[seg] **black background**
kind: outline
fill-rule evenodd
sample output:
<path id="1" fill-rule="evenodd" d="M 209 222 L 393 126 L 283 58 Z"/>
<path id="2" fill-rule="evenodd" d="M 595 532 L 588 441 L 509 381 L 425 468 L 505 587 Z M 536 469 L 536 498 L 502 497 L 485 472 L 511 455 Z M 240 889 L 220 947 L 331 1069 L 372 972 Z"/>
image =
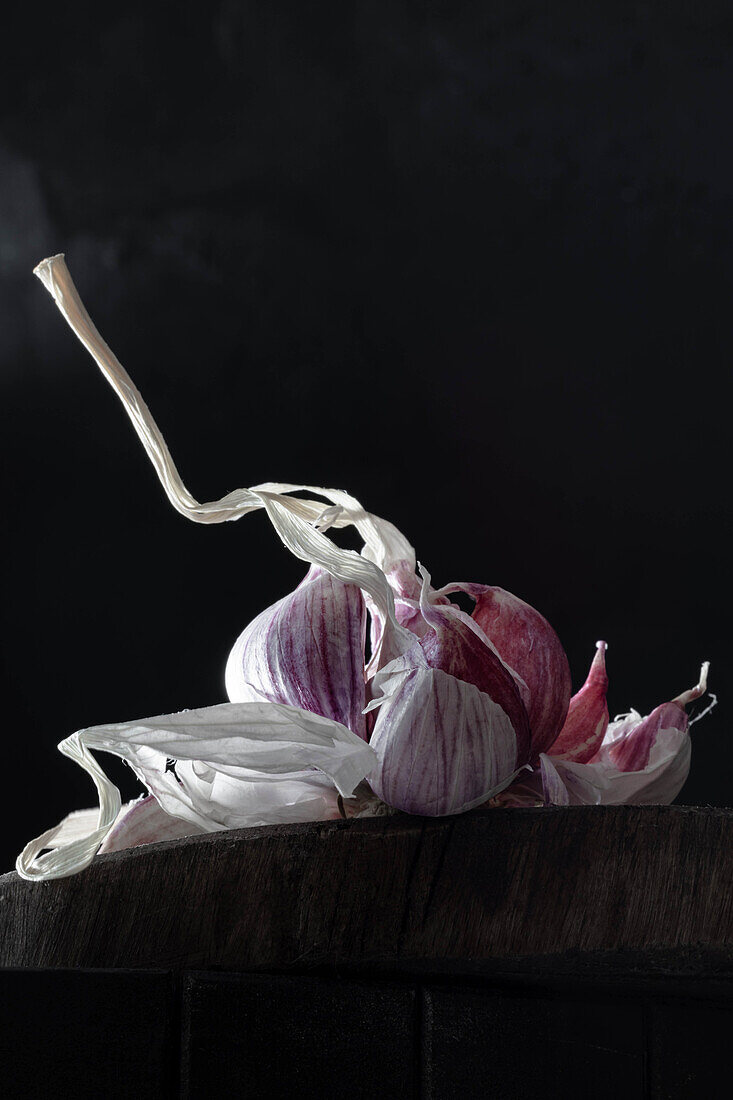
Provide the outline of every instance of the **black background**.
<path id="1" fill-rule="evenodd" d="M 728 463 L 730 408 L 724 383 L 731 359 L 733 19 L 728 3 L 501 3 L 218 3 L 76 4 L 41 19 L 31 10 L 5 38 L 0 103 L 0 318 L 4 542 L 2 870 L 28 839 L 96 797 L 88 777 L 56 753 L 55 744 L 78 727 L 221 702 L 225 656 L 252 615 L 294 587 L 303 573 L 259 514 L 219 527 L 194 526 L 171 509 L 121 407 L 31 271 L 41 258 L 62 250 L 91 315 L 147 399 L 190 491 L 202 501 L 262 480 L 293 480 L 346 488 L 406 532 L 438 585 L 457 578 L 503 585 L 543 610 L 566 644 L 576 689 L 582 683 L 597 637 L 609 641 L 610 712 L 650 708 L 692 685 L 705 658 L 721 705 L 694 730 L 693 765 L 680 802 L 728 804 L 732 771 L 728 729 L 730 502 Z M 103 757 L 127 798 L 140 789 L 118 761 Z"/>

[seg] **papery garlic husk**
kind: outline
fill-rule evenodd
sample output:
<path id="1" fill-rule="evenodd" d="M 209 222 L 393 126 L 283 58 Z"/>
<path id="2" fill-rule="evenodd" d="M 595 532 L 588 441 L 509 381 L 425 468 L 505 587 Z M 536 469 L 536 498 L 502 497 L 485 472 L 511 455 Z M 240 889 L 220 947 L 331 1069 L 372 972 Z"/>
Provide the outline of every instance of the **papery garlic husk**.
<path id="1" fill-rule="evenodd" d="M 79 763 L 94 779 L 101 800 L 95 828 L 66 844 L 58 838 L 64 834 L 63 823 L 27 844 L 15 863 L 20 877 L 28 879 L 63 878 L 87 867 L 118 821 L 121 805 L 120 794 L 102 770 L 89 749 L 108 751 L 126 760 L 166 813 L 206 832 L 283 821 L 316 819 L 339 798 L 349 798 L 377 760 L 370 746 L 340 723 L 294 707 L 266 702 L 233 703 L 80 730 L 59 744 L 59 751 Z"/>
<path id="2" fill-rule="evenodd" d="M 531 774 L 524 773 L 514 782 L 491 801 L 492 806 L 500 808 L 535 808 L 551 805 L 565 806 L 571 803 L 569 792 L 555 768 L 552 760 L 545 754 L 541 754 L 538 762 Z"/>
<path id="3" fill-rule="evenodd" d="M 565 792 L 560 798 L 545 786 L 545 801 L 557 804 L 586 805 L 620 805 L 625 804 L 648 805 L 669 804 L 677 797 L 689 773 L 691 754 L 691 742 L 688 732 L 678 724 L 664 728 L 658 728 L 653 742 L 650 746 L 647 764 L 639 770 L 623 771 L 615 767 L 604 753 L 585 764 L 545 756 L 541 757 L 548 772 L 554 771 L 553 782 L 562 784 Z M 637 725 L 645 721 L 638 713 L 631 714 L 631 726 Z M 609 730 L 618 724 L 629 725 L 626 719 L 623 723 L 611 723 Z"/>
<path id="4" fill-rule="evenodd" d="M 210 830 L 248 826 L 267 820 L 268 813 L 281 799 L 284 784 L 299 784 L 291 793 L 301 800 L 301 783 L 309 784 L 310 795 L 335 788 L 348 797 L 372 765 L 373 754 L 369 746 L 341 724 L 298 708 L 266 702 L 223 704 L 128 722 L 95 727 L 81 732 L 86 745 L 115 753 L 127 761 L 167 812 Z M 175 761 L 173 773 L 167 765 L 170 760 Z"/>
<path id="5" fill-rule="evenodd" d="M 250 802 L 251 825 L 348 818 L 359 816 L 375 816 L 391 812 L 373 793 L 366 783 L 361 784 L 349 798 L 343 799 L 325 777 L 306 772 L 295 778 L 285 778 L 278 782 L 260 783 L 255 786 L 256 806 Z M 137 799 L 123 805 L 99 850 L 99 854 L 106 854 L 144 845 L 200 835 L 207 831 L 196 824 L 165 812 L 153 795 L 142 795 Z M 99 813 L 97 808 L 69 813 L 56 828 L 52 843 L 58 848 L 83 840 L 95 829 Z M 207 769 L 200 765 L 188 776 L 203 786 L 207 783 Z M 241 789 L 231 786 L 237 802 L 241 801 Z M 209 774 L 207 792 L 210 798 L 213 785 Z"/>
<path id="6" fill-rule="evenodd" d="M 256 787 L 257 807 L 251 806 L 252 824 L 263 824 L 346 819 L 358 817 L 387 815 L 394 812 L 376 797 L 366 783 L 360 784 L 349 798 L 343 798 L 328 780 L 314 773 L 303 773 L 297 778 L 289 778 L 267 784 L 261 783 Z M 99 850 L 100 855 L 140 846 L 202 834 L 206 831 L 194 824 L 165 812 L 153 795 L 144 796 L 123 805 L 112 828 Z M 69 814 L 60 825 L 54 842 L 63 845 L 86 836 L 96 825 L 98 809 L 90 809 Z M 211 774 L 206 778 L 206 769 L 199 766 L 196 777 L 202 784 L 209 783 L 208 795 L 212 792 Z M 236 799 L 240 791 L 232 787 Z"/>
<path id="7" fill-rule="evenodd" d="M 336 721 L 366 740 L 364 654 L 366 623 L 366 607 L 361 591 L 356 585 L 343 583 L 322 569 L 312 566 L 302 583 L 290 594 L 263 612 L 247 626 L 235 643 L 227 663 L 225 677 L 226 689 L 230 702 L 248 702 L 262 700 L 294 706 Z"/>
<path id="8" fill-rule="evenodd" d="M 416 574 L 414 560 L 403 559 L 393 564 L 391 569 L 385 575 L 394 596 L 394 611 L 396 622 L 418 638 L 422 638 L 429 632 L 430 628 L 421 611 L 420 600 L 423 586 Z M 371 679 L 379 669 L 388 662 L 384 654 L 379 652 L 384 626 L 384 616 L 371 600 L 366 599 L 370 614 L 370 642 L 372 656 L 367 667 L 367 678 Z M 449 606 L 450 602 L 445 596 L 438 596 L 431 585 L 427 587 L 429 601 Z"/>
<path id="9" fill-rule="evenodd" d="M 386 663 L 407 650 L 411 642 L 395 617 L 393 593 L 384 574 L 403 567 L 414 572 L 415 552 L 408 540 L 392 523 L 365 510 L 359 501 L 344 491 L 295 483 L 270 482 L 231 491 L 216 501 L 198 502 L 183 482 L 157 424 L 132 379 L 101 336 L 87 312 L 67 268 L 63 253 L 44 260 L 33 270 L 50 293 L 64 318 L 97 364 L 122 403 L 174 509 L 196 523 L 211 524 L 235 520 L 263 508 L 284 544 L 295 556 L 311 565 L 318 565 L 343 582 L 358 585 L 385 625 L 375 660 Z M 353 525 L 365 540 L 361 554 L 336 547 L 317 528 L 343 527 Z M 303 491 L 323 496 L 332 504 L 327 508 L 321 501 L 295 498 L 289 494 Z"/>
<path id="10" fill-rule="evenodd" d="M 529 720 L 533 755 L 546 751 L 559 734 L 567 715 L 571 694 L 571 680 L 568 660 L 561 642 L 552 626 L 535 608 L 511 593 L 499 587 L 473 584 L 447 585 L 443 592 L 462 590 L 476 600 L 472 616 L 495 647 L 503 662 L 522 678 L 528 689 L 524 698 Z"/>
<path id="11" fill-rule="evenodd" d="M 597 641 L 597 649 L 584 686 L 571 698 L 566 720 L 559 735 L 548 749 L 547 754 L 553 758 L 582 763 L 588 762 L 598 750 L 608 729 L 609 713 L 606 698 L 608 679 L 605 666 L 605 653 L 607 646 L 605 641 Z"/>

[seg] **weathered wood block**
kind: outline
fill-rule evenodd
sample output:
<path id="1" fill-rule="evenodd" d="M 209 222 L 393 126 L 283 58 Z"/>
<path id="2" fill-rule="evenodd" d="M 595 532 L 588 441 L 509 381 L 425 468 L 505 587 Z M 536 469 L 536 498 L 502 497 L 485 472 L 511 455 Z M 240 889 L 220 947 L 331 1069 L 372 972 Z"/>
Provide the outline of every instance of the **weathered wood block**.
<path id="1" fill-rule="evenodd" d="M 666 806 L 483 810 L 450 818 L 424 819 L 407 816 L 265 827 L 209 834 L 97 857 L 90 868 L 75 877 L 34 885 L 11 873 L 0 878 L 0 965 L 15 967 L 102 967 L 254 970 L 324 967 L 481 973 L 543 967 L 615 971 L 618 962 L 631 971 L 676 970 L 714 978 L 733 974 L 733 810 Z"/>

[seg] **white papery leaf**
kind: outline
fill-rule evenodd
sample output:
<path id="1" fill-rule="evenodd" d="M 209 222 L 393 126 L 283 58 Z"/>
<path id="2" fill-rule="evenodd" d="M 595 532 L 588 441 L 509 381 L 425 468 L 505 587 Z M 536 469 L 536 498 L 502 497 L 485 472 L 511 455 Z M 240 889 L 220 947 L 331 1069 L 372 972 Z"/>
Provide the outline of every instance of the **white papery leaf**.
<path id="1" fill-rule="evenodd" d="M 64 877 L 74 874 L 88 865 L 115 822 L 121 807 L 121 798 L 118 790 L 108 779 L 83 742 L 83 731 L 79 731 L 58 744 L 59 751 L 80 765 L 93 779 L 99 795 L 100 802 L 96 829 L 58 848 L 58 837 L 63 834 L 64 822 L 48 830 L 26 845 L 16 860 L 16 869 L 21 878 L 32 880 L 38 880 Z"/>
<path id="2" fill-rule="evenodd" d="M 358 500 L 344 491 L 302 484 L 270 482 L 255 486 L 252 491 L 281 495 L 302 491 L 324 496 L 339 509 L 339 518 L 333 521 L 334 526 L 341 527 L 353 524 L 364 540 L 362 555 L 377 565 L 382 572 L 388 573 L 401 562 L 407 562 L 414 572 L 416 565 L 415 550 L 406 538 L 392 523 L 366 511 Z"/>
<path id="3" fill-rule="evenodd" d="M 269 703 L 227 704 L 83 730 L 60 743 L 58 750 L 76 760 L 93 777 L 100 795 L 100 813 L 96 830 L 64 847 L 57 847 L 59 825 L 26 846 L 15 864 L 20 876 L 27 879 L 62 878 L 87 867 L 111 829 L 120 810 L 120 795 L 89 752 L 90 747 L 110 752 L 126 760 L 166 812 L 209 832 L 257 822 L 259 806 L 271 810 L 278 800 L 278 783 L 313 782 L 306 772 L 317 767 L 343 796 L 349 796 L 377 759 L 371 747 L 341 724 L 293 707 Z M 192 763 L 179 779 L 167 766 L 169 759 Z M 323 798 L 320 781 L 315 780 L 312 798 Z M 211 815 L 216 804 L 223 811 L 218 819 Z M 295 789 L 289 787 L 290 806 Z M 55 849 L 42 855 L 43 848 Z"/>
<path id="4" fill-rule="evenodd" d="M 201 504 L 195 500 L 183 483 L 153 417 L 132 380 L 98 332 L 83 304 L 66 265 L 63 253 L 41 261 L 34 271 L 52 296 L 60 311 L 76 335 L 92 356 L 121 401 L 151 461 L 171 503 L 176 510 L 197 522 L 214 523 L 239 516 L 261 506 L 256 496 L 248 490 L 238 490 L 215 502 Z"/>
<path id="5" fill-rule="evenodd" d="M 99 817 L 99 809 L 95 807 L 71 812 L 65 816 L 59 824 L 54 828 L 54 844 L 60 847 L 85 838 L 96 828 Z M 118 817 L 125 812 L 128 806 L 123 806 Z"/>
<path id="6" fill-rule="evenodd" d="M 194 765 L 188 761 L 177 764 L 176 773 L 190 792 L 192 787 L 199 786 L 196 798 L 199 806 L 205 808 L 210 819 L 215 822 L 228 821 L 227 828 L 251 827 L 260 825 L 335 819 L 341 816 L 337 791 L 328 779 L 311 772 L 301 779 L 284 778 L 270 783 L 242 783 L 216 772 L 213 783 L 200 778 L 191 771 Z M 100 853 L 118 851 L 145 844 L 187 837 L 209 831 L 164 811 L 154 796 L 146 796 L 123 807 L 112 829 L 100 849 Z"/>
<path id="7" fill-rule="evenodd" d="M 189 797 L 199 810 L 205 813 L 207 820 L 227 828 L 242 828 L 258 825 L 335 819 L 341 816 L 338 801 L 339 795 L 333 783 L 327 777 L 311 771 L 275 777 L 269 782 L 253 780 L 248 776 L 234 776 L 221 770 L 212 769 L 207 773 L 200 772 L 190 761 L 182 761 L 176 767 L 176 773 Z"/>

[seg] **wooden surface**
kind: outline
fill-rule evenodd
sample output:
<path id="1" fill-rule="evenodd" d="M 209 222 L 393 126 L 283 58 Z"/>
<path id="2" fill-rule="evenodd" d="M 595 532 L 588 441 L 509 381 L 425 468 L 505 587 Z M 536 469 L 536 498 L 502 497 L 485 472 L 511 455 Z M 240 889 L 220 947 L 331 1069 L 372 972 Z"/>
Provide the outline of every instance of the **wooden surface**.
<path id="1" fill-rule="evenodd" d="M 261 828 L 193 838 L 98 857 L 88 871 L 70 879 L 32 885 L 9 874 L 0 879 L 0 1077 L 3 1098 L 179 1098 L 305 1096 L 413 1100 L 524 1100 L 541 1094 L 549 1099 L 728 1100 L 728 1049 L 733 1017 L 733 811 L 672 806 L 481 811 L 442 821 L 404 817 Z"/>
<path id="2" fill-rule="evenodd" d="M 97 857 L 91 867 L 74 878 L 31 884 L 11 873 L 0 878 L 0 965 L 7 967 L 60 967 L 267 970 L 329 968 L 469 974 L 538 973 L 548 965 L 554 972 L 613 977 L 620 965 L 626 974 L 686 973 L 713 981 L 733 975 L 733 810 L 670 807 L 479 810 L 453 818 L 421 819 L 409 816 L 258 828 L 194 837 Z"/>

